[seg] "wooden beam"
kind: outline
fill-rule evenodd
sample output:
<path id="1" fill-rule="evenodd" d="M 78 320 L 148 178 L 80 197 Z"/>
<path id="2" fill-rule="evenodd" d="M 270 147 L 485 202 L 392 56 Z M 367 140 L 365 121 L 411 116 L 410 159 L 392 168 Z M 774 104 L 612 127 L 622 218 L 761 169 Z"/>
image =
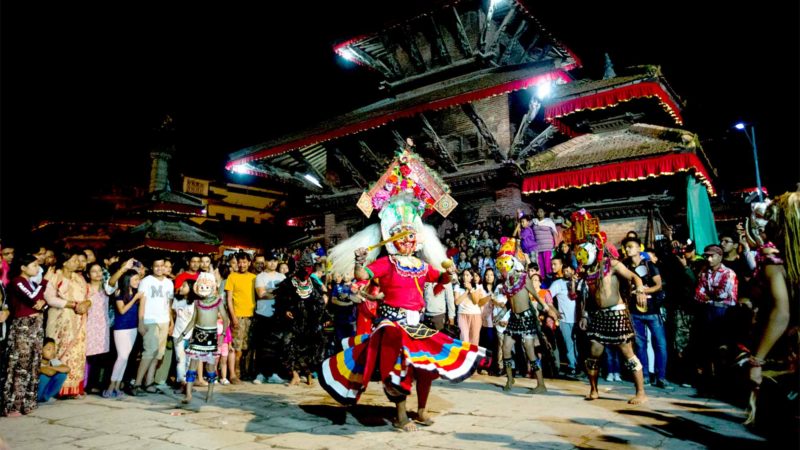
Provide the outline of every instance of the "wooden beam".
<path id="1" fill-rule="evenodd" d="M 409 25 L 405 24 L 402 28 L 402 32 L 400 36 L 400 47 L 408 54 L 414 68 L 421 73 L 427 71 L 427 66 L 415 41 L 414 33 Z"/>
<path id="2" fill-rule="evenodd" d="M 395 74 L 381 61 L 374 58 L 356 45 L 353 45 L 348 47 L 353 53 L 356 57 L 369 66 L 381 73 L 385 77 L 390 79 L 394 77 Z"/>
<path id="3" fill-rule="evenodd" d="M 488 30 L 492 22 L 492 18 L 495 9 L 494 4 L 496 2 L 488 1 L 488 8 L 485 14 L 479 7 L 479 23 L 481 18 L 483 18 L 483 22 L 479 38 L 478 45 L 479 51 L 485 54 L 487 49 L 487 44 L 486 37 L 487 39 Z"/>
<path id="4" fill-rule="evenodd" d="M 384 166 L 371 149 L 365 141 L 359 140 L 358 142 L 360 147 L 361 155 L 363 159 L 375 174 L 379 174 L 383 170 Z"/>
<path id="5" fill-rule="evenodd" d="M 449 54 L 445 45 L 444 40 L 440 28 L 433 15 L 429 15 L 429 19 L 433 41 L 431 46 L 432 62 L 436 65 L 444 66 L 448 65 L 453 61 Z"/>
<path id="6" fill-rule="evenodd" d="M 336 158 L 342 165 L 350 174 L 354 183 L 360 188 L 364 188 L 368 186 L 367 181 L 359 171 L 339 148 L 335 147 L 333 149 L 333 153 Z"/>
<path id="7" fill-rule="evenodd" d="M 511 7 L 498 28 L 494 34 L 491 41 L 487 43 L 484 53 L 489 54 L 495 51 L 495 50 L 499 45 L 500 41 L 504 34 L 506 30 L 510 25 L 516 16 L 517 12 L 516 3 L 512 3 Z"/>
<path id="8" fill-rule="evenodd" d="M 520 153 L 516 161 L 522 163 L 526 158 L 535 153 L 536 148 L 540 148 L 550 139 L 557 133 L 556 126 L 550 125 L 530 142 Z"/>
<path id="9" fill-rule="evenodd" d="M 397 146 L 397 149 L 402 149 L 406 147 L 406 143 L 399 132 L 395 129 L 391 129 L 391 132 L 393 136 L 394 141 Z"/>
<path id="10" fill-rule="evenodd" d="M 312 175 L 316 177 L 319 182 L 323 187 L 323 190 L 337 192 L 338 190 L 328 183 L 327 179 L 307 160 L 300 150 L 294 150 L 290 152 L 291 157 L 300 164 L 305 172 Z"/>
<path id="11" fill-rule="evenodd" d="M 501 53 L 499 53 L 497 60 L 501 65 L 508 60 L 513 53 L 513 49 L 515 45 L 521 47 L 519 40 L 523 33 L 527 30 L 528 22 L 524 20 L 522 20 L 513 36 L 509 39 L 508 43 Z"/>
<path id="12" fill-rule="evenodd" d="M 524 62 L 529 53 L 535 46 L 538 42 L 541 36 L 538 32 L 537 34 L 535 34 L 531 41 L 521 54 L 517 62 L 517 63 L 521 63 Z"/>
<path id="13" fill-rule="evenodd" d="M 391 71 L 395 74 L 395 78 L 402 78 L 402 71 L 398 62 L 395 56 L 396 48 L 397 47 L 395 41 L 391 37 L 386 35 L 385 33 L 380 33 L 380 39 L 386 52 Z"/>
<path id="14" fill-rule="evenodd" d="M 307 183 L 299 179 L 289 172 L 281 168 L 269 165 L 258 165 L 255 170 L 264 173 L 269 177 L 285 183 L 294 185 L 305 189 L 309 189 Z"/>
<path id="15" fill-rule="evenodd" d="M 451 6 L 448 8 L 452 11 L 453 21 L 453 26 L 455 30 L 453 34 L 458 45 L 464 56 L 467 57 L 471 55 L 473 51 L 459 14 L 455 6 Z"/>
<path id="16" fill-rule="evenodd" d="M 550 51 L 551 47 L 552 49 L 552 44 L 548 43 L 541 48 L 541 53 L 538 54 L 534 60 L 533 55 L 531 55 L 532 62 L 533 61 L 541 61 L 545 59 Z"/>
<path id="17" fill-rule="evenodd" d="M 525 133 L 530 124 L 538 113 L 541 106 L 541 101 L 533 94 L 530 101 L 528 110 L 522 119 L 512 142 L 509 153 L 509 159 L 513 160 L 516 159 L 516 155 L 521 148 L 523 143 Z"/>
<path id="18" fill-rule="evenodd" d="M 504 160 L 505 156 L 497 141 L 483 119 L 480 116 L 471 103 L 464 103 L 460 106 L 476 127 L 478 131 L 484 139 L 488 146 L 490 153 L 496 162 L 500 162 Z"/>
<path id="19" fill-rule="evenodd" d="M 422 124 L 422 129 L 425 134 L 432 142 L 439 161 L 447 172 L 457 172 L 457 165 L 451 154 L 449 152 L 423 113 L 419 113 Z"/>

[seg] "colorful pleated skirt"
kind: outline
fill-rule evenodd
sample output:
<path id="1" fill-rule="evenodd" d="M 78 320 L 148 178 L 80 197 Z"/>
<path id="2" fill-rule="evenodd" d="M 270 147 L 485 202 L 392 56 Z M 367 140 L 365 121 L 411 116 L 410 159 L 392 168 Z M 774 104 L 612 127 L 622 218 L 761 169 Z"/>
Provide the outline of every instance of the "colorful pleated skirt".
<path id="1" fill-rule="evenodd" d="M 320 383 L 331 396 L 342 404 L 349 405 L 356 403 L 370 381 L 382 381 L 387 391 L 398 392 L 409 396 L 413 383 L 415 371 L 426 371 L 453 382 L 460 382 L 472 375 L 485 355 L 485 349 L 474 344 L 454 339 L 443 333 L 434 331 L 419 333 L 414 329 L 389 320 L 382 320 L 370 334 L 363 334 L 343 340 L 343 351 L 323 361 L 320 376 Z"/>

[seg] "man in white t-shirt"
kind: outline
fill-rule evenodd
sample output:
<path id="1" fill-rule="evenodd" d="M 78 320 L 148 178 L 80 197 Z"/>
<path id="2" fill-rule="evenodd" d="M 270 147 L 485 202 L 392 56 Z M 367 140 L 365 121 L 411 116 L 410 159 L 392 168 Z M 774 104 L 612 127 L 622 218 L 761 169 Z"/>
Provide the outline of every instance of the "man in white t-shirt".
<path id="1" fill-rule="evenodd" d="M 278 333 L 277 324 L 274 315 L 275 299 L 273 293 L 276 287 L 287 277 L 276 271 L 278 264 L 278 256 L 272 253 L 265 255 L 265 270 L 257 275 L 255 283 L 256 296 L 255 325 L 253 331 L 253 345 L 255 352 L 255 366 L 257 375 L 253 383 L 260 384 L 266 381 L 272 383 L 282 383 L 286 381 L 278 376 L 280 348 L 276 348 L 277 340 L 270 338 Z"/>
<path id="2" fill-rule="evenodd" d="M 570 298 L 569 291 L 569 283 L 573 282 L 574 269 L 570 265 L 566 265 L 562 267 L 564 277 L 556 279 L 551 283 L 549 290 L 558 308 L 560 320 L 559 326 L 565 346 L 568 365 L 567 376 L 576 376 L 577 357 L 576 348 L 574 337 L 574 327 L 576 320 L 576 302 L 574 298 Z"/>
<path id="3" fill-rule="evenodd" d="M 143 348 L 135 382 L 132 392 L 135 396 L 144 393 L 157 393 L 154 383 L 155 372 L 158 364 L 164 355 L 168 336 L 173 324 L 170 306 L 174 293 L 173 282 L 164 275 L 164 257 L 158 257 L 152 263 L 152 274 L 144 278 L 139 284 L 138 292 L 143 294 L 139 308 L 139 331 L 143 336 Z M 142 387 L 142 380 L 146 381 L 145 388 Z"/>

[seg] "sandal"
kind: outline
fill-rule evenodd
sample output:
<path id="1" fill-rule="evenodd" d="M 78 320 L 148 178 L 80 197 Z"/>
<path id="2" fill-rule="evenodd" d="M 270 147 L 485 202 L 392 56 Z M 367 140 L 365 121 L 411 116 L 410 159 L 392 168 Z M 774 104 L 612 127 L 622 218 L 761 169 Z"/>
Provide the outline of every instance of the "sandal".
<path id="1" fill-rule="evenodd" d="M 417 430 L 416 426 L 412 420 L 408 420 L 402 423 L 392 420 L 392 426 L 399 431 L 408 432 L 418 431 Z"/>
<path id="2" fill-rule="evenodd" d="M 153 394 L 159 393 L 159 391 L 156 386 L 155 383 L 151 383 L 144 388 L 144 391 L 148 393 Z"/>

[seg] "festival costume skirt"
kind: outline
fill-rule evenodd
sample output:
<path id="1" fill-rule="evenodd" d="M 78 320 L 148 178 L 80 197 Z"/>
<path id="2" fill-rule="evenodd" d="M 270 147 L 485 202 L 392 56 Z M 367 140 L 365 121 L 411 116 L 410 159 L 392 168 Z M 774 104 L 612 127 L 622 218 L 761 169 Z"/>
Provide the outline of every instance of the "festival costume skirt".
<path id="1" fill-rule="evenodd" d="M 611 307 L 602 309 L 590 314 L 590 319 L 587 334 L 589 339 L 600 343 L 604 345 L 619 345 L 631 341 L 635 336 L 629 312 L 625 305 L 616 305 Z"/>
<path id="2" fill-rule="evenodd" d="M 505 329 L 504 334 L 517 338 L 528 336 L 538 336 L 539 332 L 539 321 L 538 317 L 531 308 L 520 313 L 511 313 L 506 330 Z"/>
<path id="3" fill-rule="evenodd" d="M 220 355 L 217 346 L 218 342 L 217 327 L 201 327 L 195 324 L 193 331 L 186 353 L 189 360 L 197 360 L 206 363 L 215 363 L 216 357 Z"/>
<path id="4" fill-rule="evenodd" d="M 485 355 L 485 348 L 455 339 L 421 324 L 407 325 L 403 310 L 381 305 L 372 334 L 362 334 L 342 340 L 343 350 L 322 362 L 320 383 L 333 398 L 345 405 L 355 404 L 366 389 L 369 381 L 383 381 L 386 392 L 398 392 L 404 395 L 410 394 L 414 378 L 414 371 L 425 371 L 453 382 L 459 382 L 471 376 Z"/>

